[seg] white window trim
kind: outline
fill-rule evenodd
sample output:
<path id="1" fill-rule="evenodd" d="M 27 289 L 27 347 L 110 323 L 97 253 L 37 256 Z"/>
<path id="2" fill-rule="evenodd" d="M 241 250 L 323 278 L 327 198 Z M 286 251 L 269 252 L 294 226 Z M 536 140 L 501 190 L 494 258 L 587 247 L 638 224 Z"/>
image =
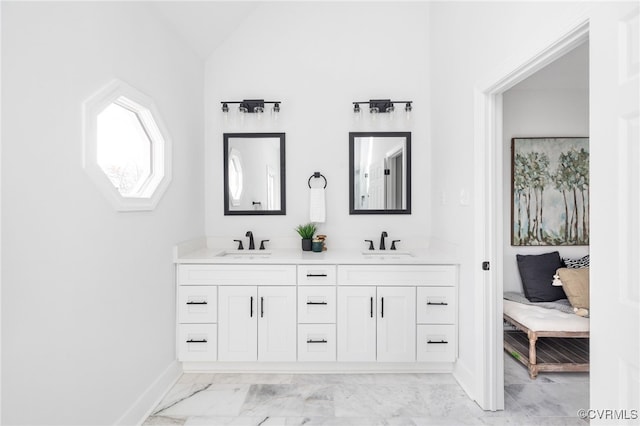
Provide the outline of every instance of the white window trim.
<path id="1" fill-rule="evenodd" d="M 169 134 L 152 99 L 126 83 L 116 79 L 111 82 L 97 92 L 83 103 L 83 167 L 99 189 L 111 203 L 117 211 L 145 211 L 154 210 L 170 184 L 172 177 L 172 166 L 171 162 L 172 144 Z M 152 175 L 143 185 L 140 197 L 123 197 L 99 166 L 97 160 L 97 117 L 108 105 L 115 103 L 135 111 L 143 122 L 152 144 Z"/>

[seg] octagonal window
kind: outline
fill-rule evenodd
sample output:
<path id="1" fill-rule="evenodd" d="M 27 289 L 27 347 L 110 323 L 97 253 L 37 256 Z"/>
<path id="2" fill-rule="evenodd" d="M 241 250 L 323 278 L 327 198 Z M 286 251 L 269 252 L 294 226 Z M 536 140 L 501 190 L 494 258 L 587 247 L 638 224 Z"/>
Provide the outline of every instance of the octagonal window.
<path id="1" fill-rule="evenodd" d="M 84 162 L 85 169 L 118 210 L 149 210 L 153 209 L 166 189 L 170 180 L 170 143 L 156 109 L 150 99 L 133 88 L 120 81 L 114 81 L 84 103 L 85 119 Z"/>
<path id="2" fill-rule="evenodd" d="M 97 163 L 123 197 L 138 196 L 151 176 L 152 166 L 151 152 L 152 146 L 150 139 L 137 114 L 133 111 L 117 103 L 112 103 L 97 116 Z"/>

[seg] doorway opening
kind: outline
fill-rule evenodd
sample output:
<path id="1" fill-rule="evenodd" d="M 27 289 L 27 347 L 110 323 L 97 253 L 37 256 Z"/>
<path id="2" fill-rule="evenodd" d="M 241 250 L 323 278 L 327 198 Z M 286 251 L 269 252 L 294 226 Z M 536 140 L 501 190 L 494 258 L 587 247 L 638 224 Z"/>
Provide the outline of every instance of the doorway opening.
<path id="1" fill-rule="evenodd" d="M 487 410 L 501 410 L 505 408 L 502 304 L 505 279 L 505 242 L 511 232 L 505 232 L 505 223 L 510 220 L 506 212 L 503 200 L 505 183 L 510 185 L 510 167 L 505 167 L 505 161 L 510 160 L 510 156 L 505 157 L 503 120 L 505 93 L 554 62 L 588 41 L 589 23 L 586 19 L 557 37 L 554 41 L 539 51 L 531 53 L 526 62 L 516 61 L 508 73 L 501 72 L 477 88 L 476 95 L 476 175 L 474 191 L 480 204 L 476 217 L 477 241 L 476 252 L 478 266 L 489 259 L 492 266 L 488 269 L 477 270 L 477 281 L 483 285 L 477 287 L 476 299 L 478 316 L 476 338 L 476 346 L 483 349 L 477 360 L 476 371 L 480 372 L 478 391 L 476 400 L 481 407 Z M 504 177 L 506 173 L 509 178 L 506 183 Z"/>
<path id="2" fill-rule="evenodd" d="M 502 176 L 502 190 L 498 197 L 502 205 L 502 251 L 501 272 L 504 297 L 510 300 L 527 302 L 516 259 L 517 255 L 535 256 L 528 260 L 551 259 L 556 251 L 559 265 L 565 259 L 588 261 L 589 247 L 588 243 L 589 127 L 589 42 L 585 41 L 546 66 L 502 93 Z M 509 323 L 504 323 L 504 339 L 508 339 L 510 350 L 504 352 L 504 390 L 505 406 L 511 410 L 517 409 L 523 394 L 527 394 L 527 408 L 539 415 L 573 416 L 579 409 L 589 405 L 589 374 L 576 372 L 541 372 L 536 379 L 529 376 L 527 361 L 530 356 L 528 337 Z M 546 338 L 537 341 L 537 364 L 552 364 L 560 371 L 568 369 L 569 360 L 573 361 L 572 369 L 588 363 L 588 339 Z M 552 287 L 555 266 L 548 276 L 548 292 L 554 294 L 546 300 L 566 296 L 560 287 Z M 574 315 L 569 305 L 556 305 L 566 314 Z M 548 399 L 558 402 L 550 409 Z M 580 269 L 580 274 L 588 274 L 588 269 Z M 529 290 L 529 300 L 536 300 Z"/>

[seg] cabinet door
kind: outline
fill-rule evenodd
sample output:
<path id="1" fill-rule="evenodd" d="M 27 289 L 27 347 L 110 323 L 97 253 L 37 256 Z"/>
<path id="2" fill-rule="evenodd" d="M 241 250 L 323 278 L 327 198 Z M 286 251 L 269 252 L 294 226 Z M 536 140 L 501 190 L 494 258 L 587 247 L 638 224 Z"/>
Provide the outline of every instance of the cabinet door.
<path id="1" fill-rule="evenodd" d="M 296 361 L 296 287 L 290 286 L 267 286 L 258 288 L 258 361 Z"/>
<path id="2" fill-rule="evenodd" d="M 218 339 L 218 360 L 223 361 L 257 361 L 257 327 L 258 315 L 257 286 L 220 286 L 218 296 L 219 300 Z"/>
<path id="3" fill-rule="evenodd" d="M 378 308 L 377 329 L 377 360 L 384 362 L 411 362 L 416 360 L 416 287 L 377 287 Z"/>
<path id="4" fill-rule="evenodd" d="M 376 288 L 363 286 L 355 287 L 345 286 L 338 288 L 337 316 L 338 352 L 338 361 L 376 361 Z"/>

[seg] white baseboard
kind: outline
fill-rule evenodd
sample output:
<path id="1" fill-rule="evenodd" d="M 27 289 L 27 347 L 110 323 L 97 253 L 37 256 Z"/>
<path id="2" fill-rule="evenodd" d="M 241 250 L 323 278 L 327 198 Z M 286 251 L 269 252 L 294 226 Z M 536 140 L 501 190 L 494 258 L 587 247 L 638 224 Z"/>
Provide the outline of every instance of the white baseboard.
<path id="1" fill-rule="evenodd" d="M 462 388 L 470 399 L 476 402 L 476 382 L 474 374 L 459 360 L 455 365 L 452 372 L 454 377 L 458 383 Z"/>
<path id="2" fill-rule="evenodd" d="M 143 423 L 146 418 L 150 415 L 152 411 L 171 388 L 178 380 L 182 374 L 181 364 L 174 360 L 157 379 L 140 395 L 132 405 L 113 425 L 139 425 Z"/>
<path id="3" fill-rule="evenodd" d="M 212 373 L 216 372 L 233 373 L 279 373 L 325 374 L 348 373 L 452 373 L 453 363 L 440 363 L 398 362 L 394 363 L 388 362 L 183 362 L 182 366 L 184 373 Z"/>

